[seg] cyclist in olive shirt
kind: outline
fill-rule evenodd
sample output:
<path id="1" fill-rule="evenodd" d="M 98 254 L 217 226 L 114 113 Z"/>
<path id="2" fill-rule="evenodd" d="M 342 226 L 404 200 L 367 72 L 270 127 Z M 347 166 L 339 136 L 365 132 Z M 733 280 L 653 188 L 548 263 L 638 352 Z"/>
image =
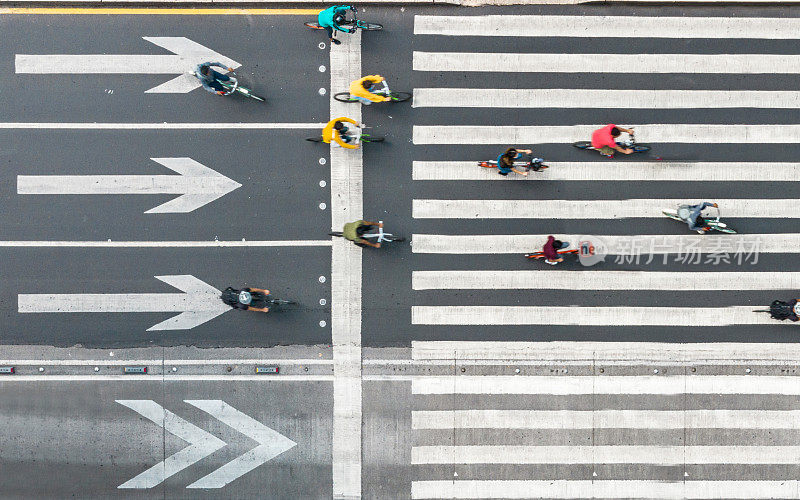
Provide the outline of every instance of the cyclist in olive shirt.
<path id="1" fill-rule="evenodd" d="M 375 248 L 380 248 L 381 244 L 377 242 L 374 243 L 360 237 L 375 227 L 383 227 L 382 223 L 371 222 L 360 220 L 344 224 L 342 236 L 348 240 L 352 241 L 358 246 L 369 246 Z"/>

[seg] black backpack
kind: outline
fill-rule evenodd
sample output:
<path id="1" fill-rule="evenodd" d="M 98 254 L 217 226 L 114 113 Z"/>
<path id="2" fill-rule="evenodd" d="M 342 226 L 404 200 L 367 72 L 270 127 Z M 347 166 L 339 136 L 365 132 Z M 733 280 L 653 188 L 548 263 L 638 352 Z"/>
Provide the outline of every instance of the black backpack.
<path id="1" fill-rule="evenodd" d="M 793 304 L 778 300 L 774 300 L 770 305 L 770 313 L 772 318 L 779 320 L 791 319 L 795 318 L 793 307 Z"/>
<path id="2" fill-rule="evenodd" d="M 239 303 L 238 302 L 239 290 L 233 289 L 232 287 L 228 287 L 222 292 L 221 297 L 224 303 L 232 307 Z"/>

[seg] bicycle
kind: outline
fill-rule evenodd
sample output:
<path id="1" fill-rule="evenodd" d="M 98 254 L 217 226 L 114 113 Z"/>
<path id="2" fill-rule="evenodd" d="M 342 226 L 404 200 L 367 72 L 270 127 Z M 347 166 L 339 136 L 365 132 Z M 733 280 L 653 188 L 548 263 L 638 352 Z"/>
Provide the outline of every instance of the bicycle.
<path id="1" fill-rule="evenodd" d="M 532 171 L 537 172 L 549 168 L 549 166 L 543 163 L 545 161 L 541 158 L 533 158 L 529 155 L 526 155 L 528 159 L 520 161 L 513 161 L 513 167 L 518 169 L 521 168 L 526 172 Z M 496 160 L 492 160 L 488 161 L 484 161 L 478 162 L 478 166 L 486 168 L 497 168 L 498 165 Z"/>
<path id="2" fill-rule="evenodd" d="M 707 227 L 713 230 L 728 234 L 736 234 L 737 232 L 729 227 L 724 223 L 720 222 L 720 212 L 718 207 L 711 206 L 710 208 L 716 209 L 716 218 L 704 218 Z M 662 213 L 671 219 L 686 223 L 690 212 L 689 208 L 685 206 L 681 206 L 677 210 L 669 209 L 662 209 Z"/>
<path id="3" fill-rule="evenodd" d="M 287 300 L 286 300 L 270 298 L 265 301 L 271 306 L 277 306 L 296 305 L 297 303 L 298 302 Z"/>
<path id="4" fill-rule="evenodd" d="M 651 150 L 651 146 L 647 145 L 637 144 L 634 135 L 629 135 L 628 139 L 624 141 L 617 141 L 616 144 L 621 147 L 631 149 L 636 153 L 643 153 Z M 593 147 L 591 141 L 580 141 L 573 143 L 573 146 L 580 149 L 591 150 L 597 150 L 597 148 Z M 609 157 L 613 159 L 613 154 Z"/>
<path id="5" fill-rule="evenodd" d="M 366 233 L 359 236 L 364 239 L 376 238 L 375 243 L 390 242 L 402 242 L 406 239 L 403 237 L 396 236 L 390 233 L 385 233 L 381 226 L 384 221 L 379 221 L 378 232 L 376 233 Z M 343 237 L 343 232 L 338 231 L 328 233 L 328 236 Z"/>
<path id="6" fill-rule="evenodd" d="M 248 88 L 241 86 L 238 81 L 234 72 L 228 72 L 227 76 L 231 79 L 227 81 L 217 80 L 217 81 L 226 91 L 221 95 L 227 96 L 237 92 L 245 96 L 264 103 L 267 99 L 254 93 Z M 200 77 L 194 72 L 190 72 L 191 75 L 200 80 Z"/>
<path id="7" fill-rule="evenodd" d="M 358 19 L 355 16 L 352 20 L 348 20 L 340 25 L 342 27 L 349 27 L 366 31 L 378 31 L 383 29 L 383 26 L 381 24 L 365 22 Z M 320 26 L 318 22 L 305 22 L 304 25 L 310 28 L 320 30 L 324 30 L 324 27 Z"/>
<path id="8" fill-rule="evenodd" d="M 407 92 L 395 92 L 390 90 L 386 81 L 383 81 L 383 88 L 373 92 L 376 94 L 390 97 L 392 102 L 404 102 L 408 100 L 412 97 L 412 94 Z M 360 102 L 358 98 L 353 96 L 348 92 L 341 92 L 334 95 L 334 99 L 340 102 L 349 103 L 353 103 Z"/>
<path id="9" fill-rule="evenodd" d="M 366 134 L 359 132 L 357 139 L 359 142 L 366 143 L 373 143 L 384 142 L 385 138 L 381 136 L 375 136 L 370 134 Z M 322 136 L 315 137 L 305 138 L 306 141 L 315 142 L 323 142 Z"/>
<path id="10" fill-rule="evenodd" d="M 546 257 L 543 251 L 539 251 L 529 254 L 525 254 L 525 257 L 529 259 L 541 259 Z M 558 250 L 557 253 L 558 255 L 577 254 L 579 253 L 579 249 L 566 249 L 564 250 Z"/>

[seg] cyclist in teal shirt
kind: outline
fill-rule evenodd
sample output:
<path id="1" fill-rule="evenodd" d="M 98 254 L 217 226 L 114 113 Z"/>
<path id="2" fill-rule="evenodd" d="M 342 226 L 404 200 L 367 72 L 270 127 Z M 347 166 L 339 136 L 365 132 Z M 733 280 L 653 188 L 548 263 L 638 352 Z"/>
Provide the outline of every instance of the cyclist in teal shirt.
<path id="1" fill-rule="evenodd" d="M 341 42 L 333 37 L 334 30 L 351 33 L 355 33 L 355 28 L 353 27 L 346 29 L 339 26 L 346 22 L 346 13 L 350 10 L 356 12 L 355 6 L 347 5 L 334 5 L 322 11 L 318 14 L 318 24 L 325 29 L 332 43 L 339 45 Z"/>

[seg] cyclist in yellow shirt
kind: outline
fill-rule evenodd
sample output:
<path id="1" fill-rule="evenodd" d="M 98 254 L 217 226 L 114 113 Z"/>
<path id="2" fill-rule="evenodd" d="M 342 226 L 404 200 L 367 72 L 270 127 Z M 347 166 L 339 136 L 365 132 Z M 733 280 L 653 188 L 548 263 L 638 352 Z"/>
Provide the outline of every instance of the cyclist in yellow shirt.
<path id="1" fill-rule="evenodd" d="M 344 148 L 351 149 L 356 149 L 360 147 L 360 142 L 357 135 L 351 135 L 348 133 L 353 131 L 345 124 L 350 124 L 357 129 L 360 125 L 355 120 L 345 117 L 340 117 L 332 120 L 326 125 L 322 131 L 322 140 L 326 143 L 333 141 Z"/>
<path id="2" fill-rule="evenodd" d="M 352 82 L 349 89 L 351 96 L 356 98 L 367 106 L 373 102 L 383 102 L 392 100 L 389 96 L 376 93 L 378 90 L 385 91 L 388 95 L 388 88 L 385 83 L 385 79 L 379 75 L 369 75 Z M 376 87 L 380 82 L 384 82 L 383 88 Z"/>

